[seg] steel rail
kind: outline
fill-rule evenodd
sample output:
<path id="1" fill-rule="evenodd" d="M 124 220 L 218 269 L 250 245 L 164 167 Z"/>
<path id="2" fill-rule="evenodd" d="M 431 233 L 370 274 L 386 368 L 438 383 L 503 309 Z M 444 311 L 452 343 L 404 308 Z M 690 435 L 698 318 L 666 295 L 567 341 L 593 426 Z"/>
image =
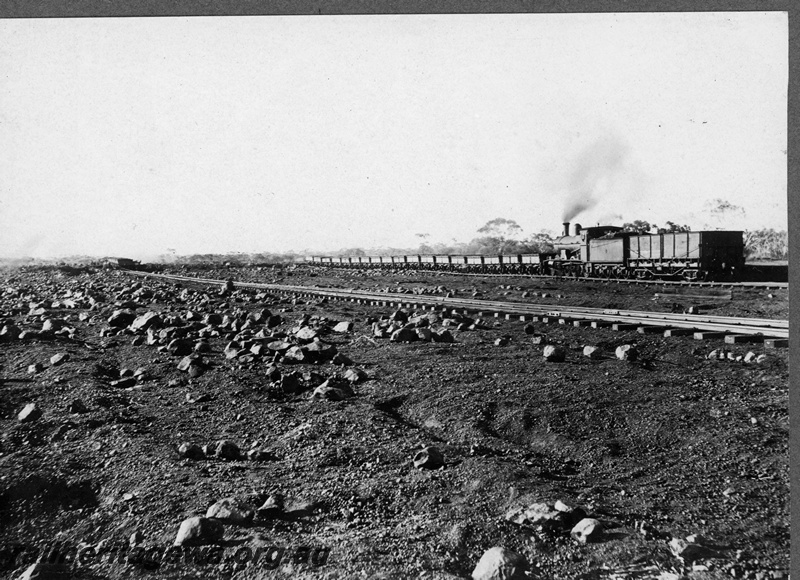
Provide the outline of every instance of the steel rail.
<path id="1" fill-rule="evenodd" d="M 361 300 L 389 305 L 426 306 L 440 307 L 444 309 L 460 307 L 466 312 L 491 313 L 497 316 L 501 315 L 527 317 L 540 316 L 570 320 L 602 321 L 612 323 L 637 325 L 735 334 L 760 335 L 766 337 L 789 338 L 789 324 L 787 320 L 693 315 L 629 310 L 614 310 L 586 307 L 534 304 L 504 301 L 496 301 L 397 293 L 374 292 L 310 286 L 245 282 L 233 282 L 236 287 L 272 290 L 281 293 L 336 298 L 354 301 Z M 224 280 L 124 270 L 130 273 L 143 276 L 152 276 L 176 281 L 209 285 L 225 285 Z"/>
<path id="2" fill-rule="evenodd" d="M 397 270 L 416 274 L 433 272 L 445 275 L 500 278 L 504 277 L 513 278 L 522 278 L 563 281 L 584 281 L 641 285 L 657 285 L 687 287 L 720 288 L 749 288 L 788 289 L 788 282 L 730 282 L 696 281 L 664 280 L 653 279 L 647 280 L 639 279 L 617 278 L 584 277 L 532 274 L 485 272 L 463 272 L 444 269 L 423 269 L 410 268 Z M 298 265 L 306 267 L 327 268 L 349 271 L 378 270 L 383 269 L 379 267 L 362 266 L 356 267 L 320 265 L 303 263 Z"/>

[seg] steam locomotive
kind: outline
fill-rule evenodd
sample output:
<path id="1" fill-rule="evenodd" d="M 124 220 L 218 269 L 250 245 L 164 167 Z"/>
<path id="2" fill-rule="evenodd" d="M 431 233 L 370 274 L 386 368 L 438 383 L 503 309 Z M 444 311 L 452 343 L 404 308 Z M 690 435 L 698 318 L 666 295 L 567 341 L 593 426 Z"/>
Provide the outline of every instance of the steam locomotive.
<path id="1" fill-rule="evenodd" d="M 563 235 L 554 241 L 555 253 L 482 255 L 425 255 L 329 257 L 313 256 L 306 259 L 314 265 L 365 268 L 383 267 L 401 269 L 444 270 L 479 273 L 500 273 L 629 279 L 669 279 L 731 281 L 740 279 L 744 268 L 744 244 L 742 231 L 707 231 L 642 234 L 626 232 L 619 226 L 599 226 L 583 228 L 576 223 L 570 236 L 570 222 L 564 222 Z"/>

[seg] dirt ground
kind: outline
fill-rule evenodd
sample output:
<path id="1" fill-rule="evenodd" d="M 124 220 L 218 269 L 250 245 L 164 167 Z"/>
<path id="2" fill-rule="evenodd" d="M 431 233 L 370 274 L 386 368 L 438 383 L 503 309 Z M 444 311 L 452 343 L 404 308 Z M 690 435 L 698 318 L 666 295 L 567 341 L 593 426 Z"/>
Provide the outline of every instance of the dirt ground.
<path id="1" fill-rule="evenodd" d="M 485 319 L 470 331 L 448 326 L 455 342 L 397 342 L 374 336 L 372 322 L 394 314 L 390 309 L 320 300 L 295 301 L 260 291 L 176 284 L 115 271 L 71 272 L 54 269 L 3 272 L 0 288 L 0 432 L 0 573 L 16 579 L 48 545 L 84 549 L 85 561 L 68 564 L 76 578 L 469 578 L 482 554 L 496 545 L 521 554 L 530 566 L 526 577 L 546 579 L 657 578 L 787 578 L 789 554 L 788 354 L 786 350 L 586 328 Z M 787 290 L 734 290 L 732 300 L 655 299 L 653 287 L 421 274 L 408 276 L 301 269 L 285 271 L 266 268 L 195 271 L 198 277 L 445 294 L 624 309 L 670 310 L 700 304 L 711 314 L 788 319 Z M 233 498 L 254 508 L 244 523 L 226 524 L 216 552 L 205 561 L 189 549 L 178 559 L 166 557 L 183 520 L 200 515 L 222 498 Z M 298 329 L 313 328 L 327 354 L 295 363 L 265 347 L 259 355 L 235 350 L 246 344 L 302 344 Z M 178 453 L 182 443 L 214 444 L 222 439 L 262 453 L 257 459 L 185 458 Z M 321 380 L 343 376 L 347 369 L 363 369 L 367 377 L 352 384 L 353 395 L 337 401 L 311 397 Z M 515 508 L 560 502 L 577 510 L 560 519 L 514 523 Z M 114 312 L 128 307 L 136 316 L 155 311 L 161 320 L 147 331 L 108 325 Z M 604 533 L 586 545 L 569 536 L 578 511 L 603 523 Z M 180 371 L 180 347 L 202 341 L 210 347 L 196 373 Z M 431 469 L 414 467 L 414 455 L 429 445 L 440 450 L 445 465 Z M 669 543 L 693 534 L 698 553 L 678 558 Z M 562 346 L 565 362 L 546 362 L 542 355 L 545 344 Z M 634 344 L 640 355 L 634 360 L 618 360 L 615 348 Z M 24 423 L 17 416 L 31 402 L 42 416 Z M 767 356 L 761 363 L 734 360 L 750 351 Z M 118 545 L 129 551 L 113 559 L 101 549 Z M 585 345 L 600 347 L 598 360 L 583 356 Z M 331 330 L 341 320 L 354 323 L 349 333 Z M 522 298 L 525 291 L 552 293 L 551 297 Z M 441 319 L 428 318 L 431 329 L 443 329 Z M 50 362 L 60 352 L 70 355 L 64 362 Z M 331 344 L 342 357 L 330 361 Z"/>

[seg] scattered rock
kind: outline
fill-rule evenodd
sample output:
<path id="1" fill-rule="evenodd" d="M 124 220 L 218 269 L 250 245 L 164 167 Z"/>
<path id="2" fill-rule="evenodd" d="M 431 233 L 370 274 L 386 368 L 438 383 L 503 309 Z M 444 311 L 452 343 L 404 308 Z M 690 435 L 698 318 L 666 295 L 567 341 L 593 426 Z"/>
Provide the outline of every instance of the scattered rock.
<path id="1" fill-rule="evenodd" d="M 416 341 L 418 337 L 415 329 L 408 327 L 403 327 L 391 333 L 390 340 L 392 342 L 411 342 Z"/>
<path id="2" fill-rule="evenodd" d="M 144 331 L 150 328 L 158 328 L 163 323 L 158 313 L 152 312 L 148 312 L 135 318 L 130 324 L 130 328 L 135 331 Z"/>
<path id="3" fill-rule="evenodd" d="M 301 342 L 309 343 L 318 337 L 318 332 L 308 326 L 303 327 L 295 333 L 295 337 Z"/>
<path id="4" fill-rule="evenodd" d="M 216 520 L 204 517 L 193 517 L 185 520 L 181 523 L 174 545 L 179 546 L 194 546 L 214 544 L 218 542 L 223 538 L 224 530 L 223 524 Z"/>
<path id="5" fill-rule="evenodd" d="M 415 331 L 418 340 L 426 342 L 432 341 L 433 332 L 429 328 L 425 327 L 417 328 L 416 327 Z"/>
<path id="6" fill-rule="evenodd" d="M 349 321 L 344 321 L 337 324 L 333 327 L 333 331 L 339 333 L 347 333 L 353 331 L 353 322 Z"/>
<path id="7" fill-rule="evenodd" d="M 72 573 L 68 564 L 56 562 L 52 563 L 44 561 L 39 561 L 27 568 L 23 574 L 17 580 L 67 580 L 72 577 Z"/>
<path id="8" fill-rule="evenodd" d="M 50 362 L 52 366 L 57 366 L 71 359 L 69 353 L 59 353 L 54 355 L 50 358 Z"/>
<path id="9" fill-rule="evenodd" d="M 546 345 L 543 350 L 543 356 L 547 362 L 564 362 L 566 356 L 566 352 L 562 347 L 555 345 Z"/>
<path id="10" fill-rule="evenodd" d="M 584 518 L 575 525 L 570 534 L 572 538 L 583 544 L 599 541 L 603 533 L 603 526 L 600 521 L 593 518 Z"/>
<path id="11" fill-rule="evenodd" d="M 129 538 L 129 546 L 134 547 L 144 542 L 145 536 L 141 531 L 137 530 L 138 531 L 133 532 Z"/>
<path id="12" fill-rule="evenodd" d="M 284 355 L 284 359 L 283 359 L 285 363 L 301 363 L 308 362 L 308 349 L 305 347 L 293 346 L 287 350 Z"/>
<path id="13" fill-rule="evenodd" d="M 625 360 L 632 361 L 637 360 L 638 352 L 635 346 L 627 344 L 617 347 L 615 352 L 616 356 L 619 360 Z"/>
<path id="14" fill-rule="evenodd" d="M 252 507 L 237 501 L 233 498 L 224 498 L 209 507 L 206 513 L 206 518 L 212 518 L 227 524 L 240 525 L 245 525 L 252 522 L 255 512 Z"/>
<path id="15" fill-rule="evenodd" d="M 350 368 L 345 371 L 344 375 L 344 379 L 352 383 L 358 383 L 365 380 L 369 377 L 366 372 L 360 369 Z"/>
<path id="16" fill-rule="evenodd" d="M 206 456 L 203 450 L 199 445 L 192 443 L 182 443 L 178 449 L 178 452 L 180 456 L 185 458 L 197 460 L 202 459 Z"/>
<path id="17" fill-rule="evenodd" d="M 195 345 L 191 340 L 176 338 L 171 341 L 167 346 L 167 350 L 174 356 L 183 356 L 191 354 L 194 351 Z"/>
<path id="18" fill-rule="evenodd" d="M 280 387 L 283 392 L 289 394 L 299 393 L 304 389 L 301 380 L 301 375 L 295 372 L 280 375 Z"/>
<path id="19" fill-rule="evenodd" d="M 240 450 L 236 444 L 228 440 L 222 440 L 217 443 L 215 449 L 215 455 L 221 459 L 236 460 L 240 458 Z"/>
<path id="20" fill-rule="evenodd" d="M 269 381 L 274 382 L 280 380 L 281 376 L 281 372 L 277 366 L 270 364 L 265 371 L 266 376 Z"/>
<path id="21" fill-rule="evenodd" d="M 331 362 L 336 365 L 349 366 L 353 364 L 353 360 L 348 356 L 341 353 L 337 353 L 332 359 Z"/>
<path id="22" fill-rule="evenodd" d="M 602 352 L 599 347 L 593 346 L 585 346 L 583 350 L 583 355 L 593 360 L 597 360 L 602 358 Z"/>
<path id="23" fill-rule="evenodd" d="M 437 333 L 432 333 L 431 337 L 433 342 L 442 343 L 454 343 L 455 339 L 450 331 L 445 328 Z"/>
<path id="24" fill-rule="evenodd" d="M 80 414 L 88 412 L 88 409 L 84 403 L 81 399 L 74 399 L 67 405 L 67 409 L 69 413 L 76 414 Z"/>
<path id="25" fill-rule="evenodd" d="M 133 311 L 126 309 L 114 311 L 107 321 L 112 328 L 124 328 L 130 325 L 136 318 L 136 314 Z"/>
<path id="26" fill-rule="evenodd" d="M 506 511 L 505 518 L 506 520 L 519 525 L 535 527 L 540 527 L 545 530 L 552 530 L 561 527 L 561 513 L 545 503 L 537 502 L 524 505 L 516 505 Z"/>
<path id="27" fill-rule="evenodd" d="M 258 508 L 258 514 L 260 519 L 267 519 L 275 516 L 284 511 L 284 497 L 280 494 L 274 494 L 269 496 L 262 506 Z"/>
<path id="28" fill-rule="evenodd" d="M 264 461 L 273 461 L 278 458 L 272 453 L 266 450 L 258 448 L 254 448 L 249 450 L 246 455 L 248 460 L 257 462 Z"/>
<path id="29" fill-rule="evenodd" d="M 33 422 L 39 419 L 42 415 L 42 411 L 37 407 L 35 403 L 28 403 L 22 410 L 18 415 L 18 421 L 22 423 L 28 423 Z"/>
<path id="30" fill-rule="evenodd" d="M 332 382 L 330 379 L 316 388 L 312 394 L 312 398 L 320 400 L 341 401 L 353 395 L 352 391 L 347 383 Z"/>
<path id="31" fill-rule="evenodd" d="M 438 448 L 431 446 L 429 446 L 416 453 L 413 459 L 414 466 L 417 468 L 434 469 L 438 469 L 444 465 L 444 459 Z"/>
<path id="32" fill-rule="evenodd" d="M 670 549 L 675 556 L 688 563 L 698 560 L 718 557 L 718 554 L 713 550 L 698 543 L 692 543 L 686 540 L 674 538 L 669 543 Z"/>
<path id="33" fill-rule="evenodd" d="M 499 547 L 493 547 L 484 553 L 472 573 L 472 580 L 523 580 L 529 577 L 526 573 L 529 568 L 527 561 L 520 555 L 515 552 Z"/>
<path id="34" fill-rule="evenodd" d="M 44 366 L 40 363 L 36 363 L 29 365 L 27 368 L 27 373 L 30 374 L 36 374 L 44 370 Z"/>

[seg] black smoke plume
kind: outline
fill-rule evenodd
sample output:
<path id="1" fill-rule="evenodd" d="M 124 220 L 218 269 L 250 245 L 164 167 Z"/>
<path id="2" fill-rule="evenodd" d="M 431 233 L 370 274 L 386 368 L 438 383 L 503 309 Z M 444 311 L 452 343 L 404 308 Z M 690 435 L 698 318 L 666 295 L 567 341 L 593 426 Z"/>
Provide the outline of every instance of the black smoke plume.
<path id="1" fill-rule="evenodd" d="M 566 198 L 562 221 L 567 223 L 585 211 L 594 207 L 608 194 L 612 193 L 614 188 L 626 174 L 628 167 L 627 161 L 629 149 L 622 141 L 609 137 L 605 137 L 588 146 L 576 157 L 573 170 L 568 178 Z"/>

